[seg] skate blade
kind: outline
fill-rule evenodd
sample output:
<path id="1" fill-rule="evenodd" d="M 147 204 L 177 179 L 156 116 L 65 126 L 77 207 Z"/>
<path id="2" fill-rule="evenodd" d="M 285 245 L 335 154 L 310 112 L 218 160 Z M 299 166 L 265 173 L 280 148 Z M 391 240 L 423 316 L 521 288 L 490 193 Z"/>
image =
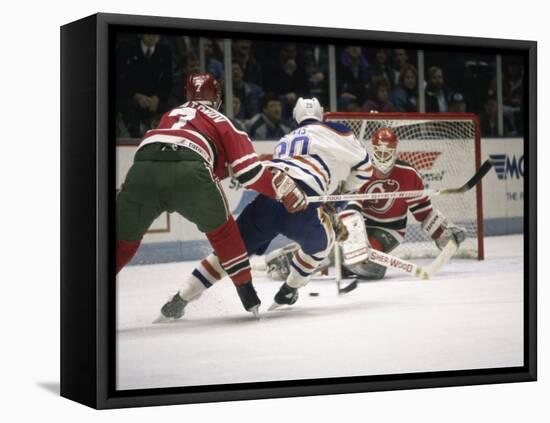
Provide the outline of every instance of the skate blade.
<path id="1" fill-rule="evenodd" d="M 279 304 L 275 302 L 268 308 L 268 311 L 272 311 L 277 309 L 283 306 L 283 304 Z"/>
<path id="2" fill-rule="evenodd" d="M 168 318 L 161 314 L 151 323 L 155 324 L 159 324 L 168 323 L 176 321 L 176 319 L 172 318 Z"/>
<path id="3" fill-rule="evenodd" d="M 254 318 L 259 319 L 260 319 L 259 306 L 260 305 L 258 305 L 253 307 L 248 311 L 251 312 L 253 314 Z"/>

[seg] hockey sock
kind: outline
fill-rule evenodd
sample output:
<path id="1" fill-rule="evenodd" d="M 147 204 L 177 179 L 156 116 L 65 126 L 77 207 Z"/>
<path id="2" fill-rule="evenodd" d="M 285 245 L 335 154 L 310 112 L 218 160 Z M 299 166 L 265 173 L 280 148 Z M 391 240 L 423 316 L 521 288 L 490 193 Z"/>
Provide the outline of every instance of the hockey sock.
<path id="1" fill-rule="evenodd" d="M 127 263 L 132 259 L 136 252 L 142 240 L 135 241 L 131 241 L 117 240 L 116 247 L 116 274 L 118 274 Z"/>
<path id="2" fill-rule="evenodd" d="M 207 234 L 207 236 L 218 258 L 222 268 L 226 271 L 228 275 L 236 286 L 244 284 L 252 280 L 251 269 L 246 248 L 242 239 L 237 225 L 232 216 L 225 223 L 213 231 Z"/>
<path id="3" fill-rule="evenodd" d="M 290 273 L 287 279 L 286 283 L 293 288 L 299 288 L 305 286 L 309 281 L 312 274 L 319 266 L 324 259 L 325 258 L 306 254 L 303 250 L 299 249 L 292 256 Z"/>
<path id="4" fill-rule="evenodd" d="M 226 275 L 217 258 L 214 254 L 210 254 L 207 258 L 203 259 L 197 267 L 192 272 L 179 291 L 180 297 L 186 301 L 190 301 L 197 297 L 205 290 L 210 287 L 216 282 Z"/>

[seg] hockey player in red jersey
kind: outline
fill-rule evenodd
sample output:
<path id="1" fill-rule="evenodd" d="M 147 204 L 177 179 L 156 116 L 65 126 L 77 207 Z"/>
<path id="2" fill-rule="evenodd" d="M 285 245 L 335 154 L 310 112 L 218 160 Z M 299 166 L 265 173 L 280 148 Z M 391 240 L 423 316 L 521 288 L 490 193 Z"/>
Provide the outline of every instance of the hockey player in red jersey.
<path id="1" fill-rule="evenodd" d="M 306 196 L 284 172 L 266 169 L 258 157 L 247 134 L 236 129 L 228 118 L 218 111 L 221 101 L 221 87 L 211 74 L 190 74 L 187 80 L 187 102 L 163 115 L 157 128 L 147 132 L 137 150 L 133 164 L 117 198 L 117 245 L 116 274 L 131 260 L 138 248 L 143 236 L 153 221 L 163 212 L 176 212 L 196 224 L 199 230 L 206 234 L 223 269 L 233 281 L 245 309 L 256 314 L 260 303 L 252 284 L 250 266 L 247 252 L 237 226 L 228 207 L 226 199 L 219 181 L 228 176 L 229 172 L 244 186 L 281 202 L 290 213 L 302 210 L 307 206 Z"/>
<path id="2" fill-rule="evenodd" d="M 398 199 L 390 199 L 350 202 L 346 207 L 346 211 L 354 211 L 362 214 L 367 231 L 368 241 L 371 248 L 387 253 L 395 249 L 404 239 L 407 222 L 407 212 L 410 211 L 416 220 L 420 222 L 422 230 L 435 241 L 436 245 L 441 249 L 453 238 L 458 245 L 466 238 L 466 230 L 448 221 L 441 211 L 434 209 L 428 195 L 414 198 Z M 398 140 L 396 134 L 388 128 L 380 128 L 372 135 L 372 162 L 374 170 L 371 179 L 360 188 L 359 192 L 368 193 L 419 190 L 424 190 L 422 177 L 413 166 L 397 159 L 398 153 Z M 367 261 L 345 267 L 348 274 L 354 274 L 363 279 L 380 279 L 385 276 L 386 267 Z"/>

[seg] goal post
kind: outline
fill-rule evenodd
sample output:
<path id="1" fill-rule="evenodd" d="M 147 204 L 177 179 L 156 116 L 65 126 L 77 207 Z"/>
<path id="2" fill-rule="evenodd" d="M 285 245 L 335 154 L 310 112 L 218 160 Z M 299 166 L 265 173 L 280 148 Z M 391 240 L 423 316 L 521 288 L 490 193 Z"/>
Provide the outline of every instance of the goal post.
<path id="1" fill-rule="evenodd" d="M 392 129 L 398 137 L 398 158 L 414 166 L 423 177 L 425 188 L 435 189 L 459 186 L 469 179 L 481 165 L 479 118 L 473 113 L 405 113 L 331 112 L 324 115 L 325 121 L 335 121 L 344 124 L 350 128 L 358 139 L 366 143 L 371 152 L 371 135 L 382 126 Z M 467 237 L 456 256 L 482 260 L 484 256 L 483 228 L 482 185 L 480 182 L 474 190 L 458 195 L 432 197 L 433 206 L 439 209 L 454 223 L 467 228 Z M 405 242 L 391 253 L 406 259 L 411 258 L 435 257 L 439 251 L 432 240 L 424 234 L 415 218 L 409 212 Z"/>

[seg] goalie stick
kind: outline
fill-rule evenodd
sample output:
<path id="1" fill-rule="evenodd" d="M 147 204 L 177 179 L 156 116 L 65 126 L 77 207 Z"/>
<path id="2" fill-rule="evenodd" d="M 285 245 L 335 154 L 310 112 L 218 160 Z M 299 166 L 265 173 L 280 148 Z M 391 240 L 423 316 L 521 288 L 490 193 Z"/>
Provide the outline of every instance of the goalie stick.
<path id="1" fill-rule="evenodd" d="M 404 260 L 392 255 L 375 250 L 371 250 L 368 260 L 386 267 L 393 268 L 423 280 L 428 280 L 444 266 L 451 257 L 455 254 L 458 249 L 458 246 L 454 240 L 450 240 L 435 259 L 429 264 L 423 267 L 411 262 Z"/>
<path id="2" fill-rule="evenodd" d="M 482 165 L 466 183 L 460 187 L 456 188 L 448 188 L 437 190 L 430 189 L 422 190 L 399 191 L 391 192 L 383 192 L 356 194 L 342 194 L 314 196 L 308 196 L 308 203 L 329 202 L 334 202 L 360 200 L 373 200 L 399 198 L 407 198 L 453 194 L 460 194 L 466 192 L 478 184 L 485 175 L 489 172 L 493 165 L 493 161 L 488 158 Z"/>

